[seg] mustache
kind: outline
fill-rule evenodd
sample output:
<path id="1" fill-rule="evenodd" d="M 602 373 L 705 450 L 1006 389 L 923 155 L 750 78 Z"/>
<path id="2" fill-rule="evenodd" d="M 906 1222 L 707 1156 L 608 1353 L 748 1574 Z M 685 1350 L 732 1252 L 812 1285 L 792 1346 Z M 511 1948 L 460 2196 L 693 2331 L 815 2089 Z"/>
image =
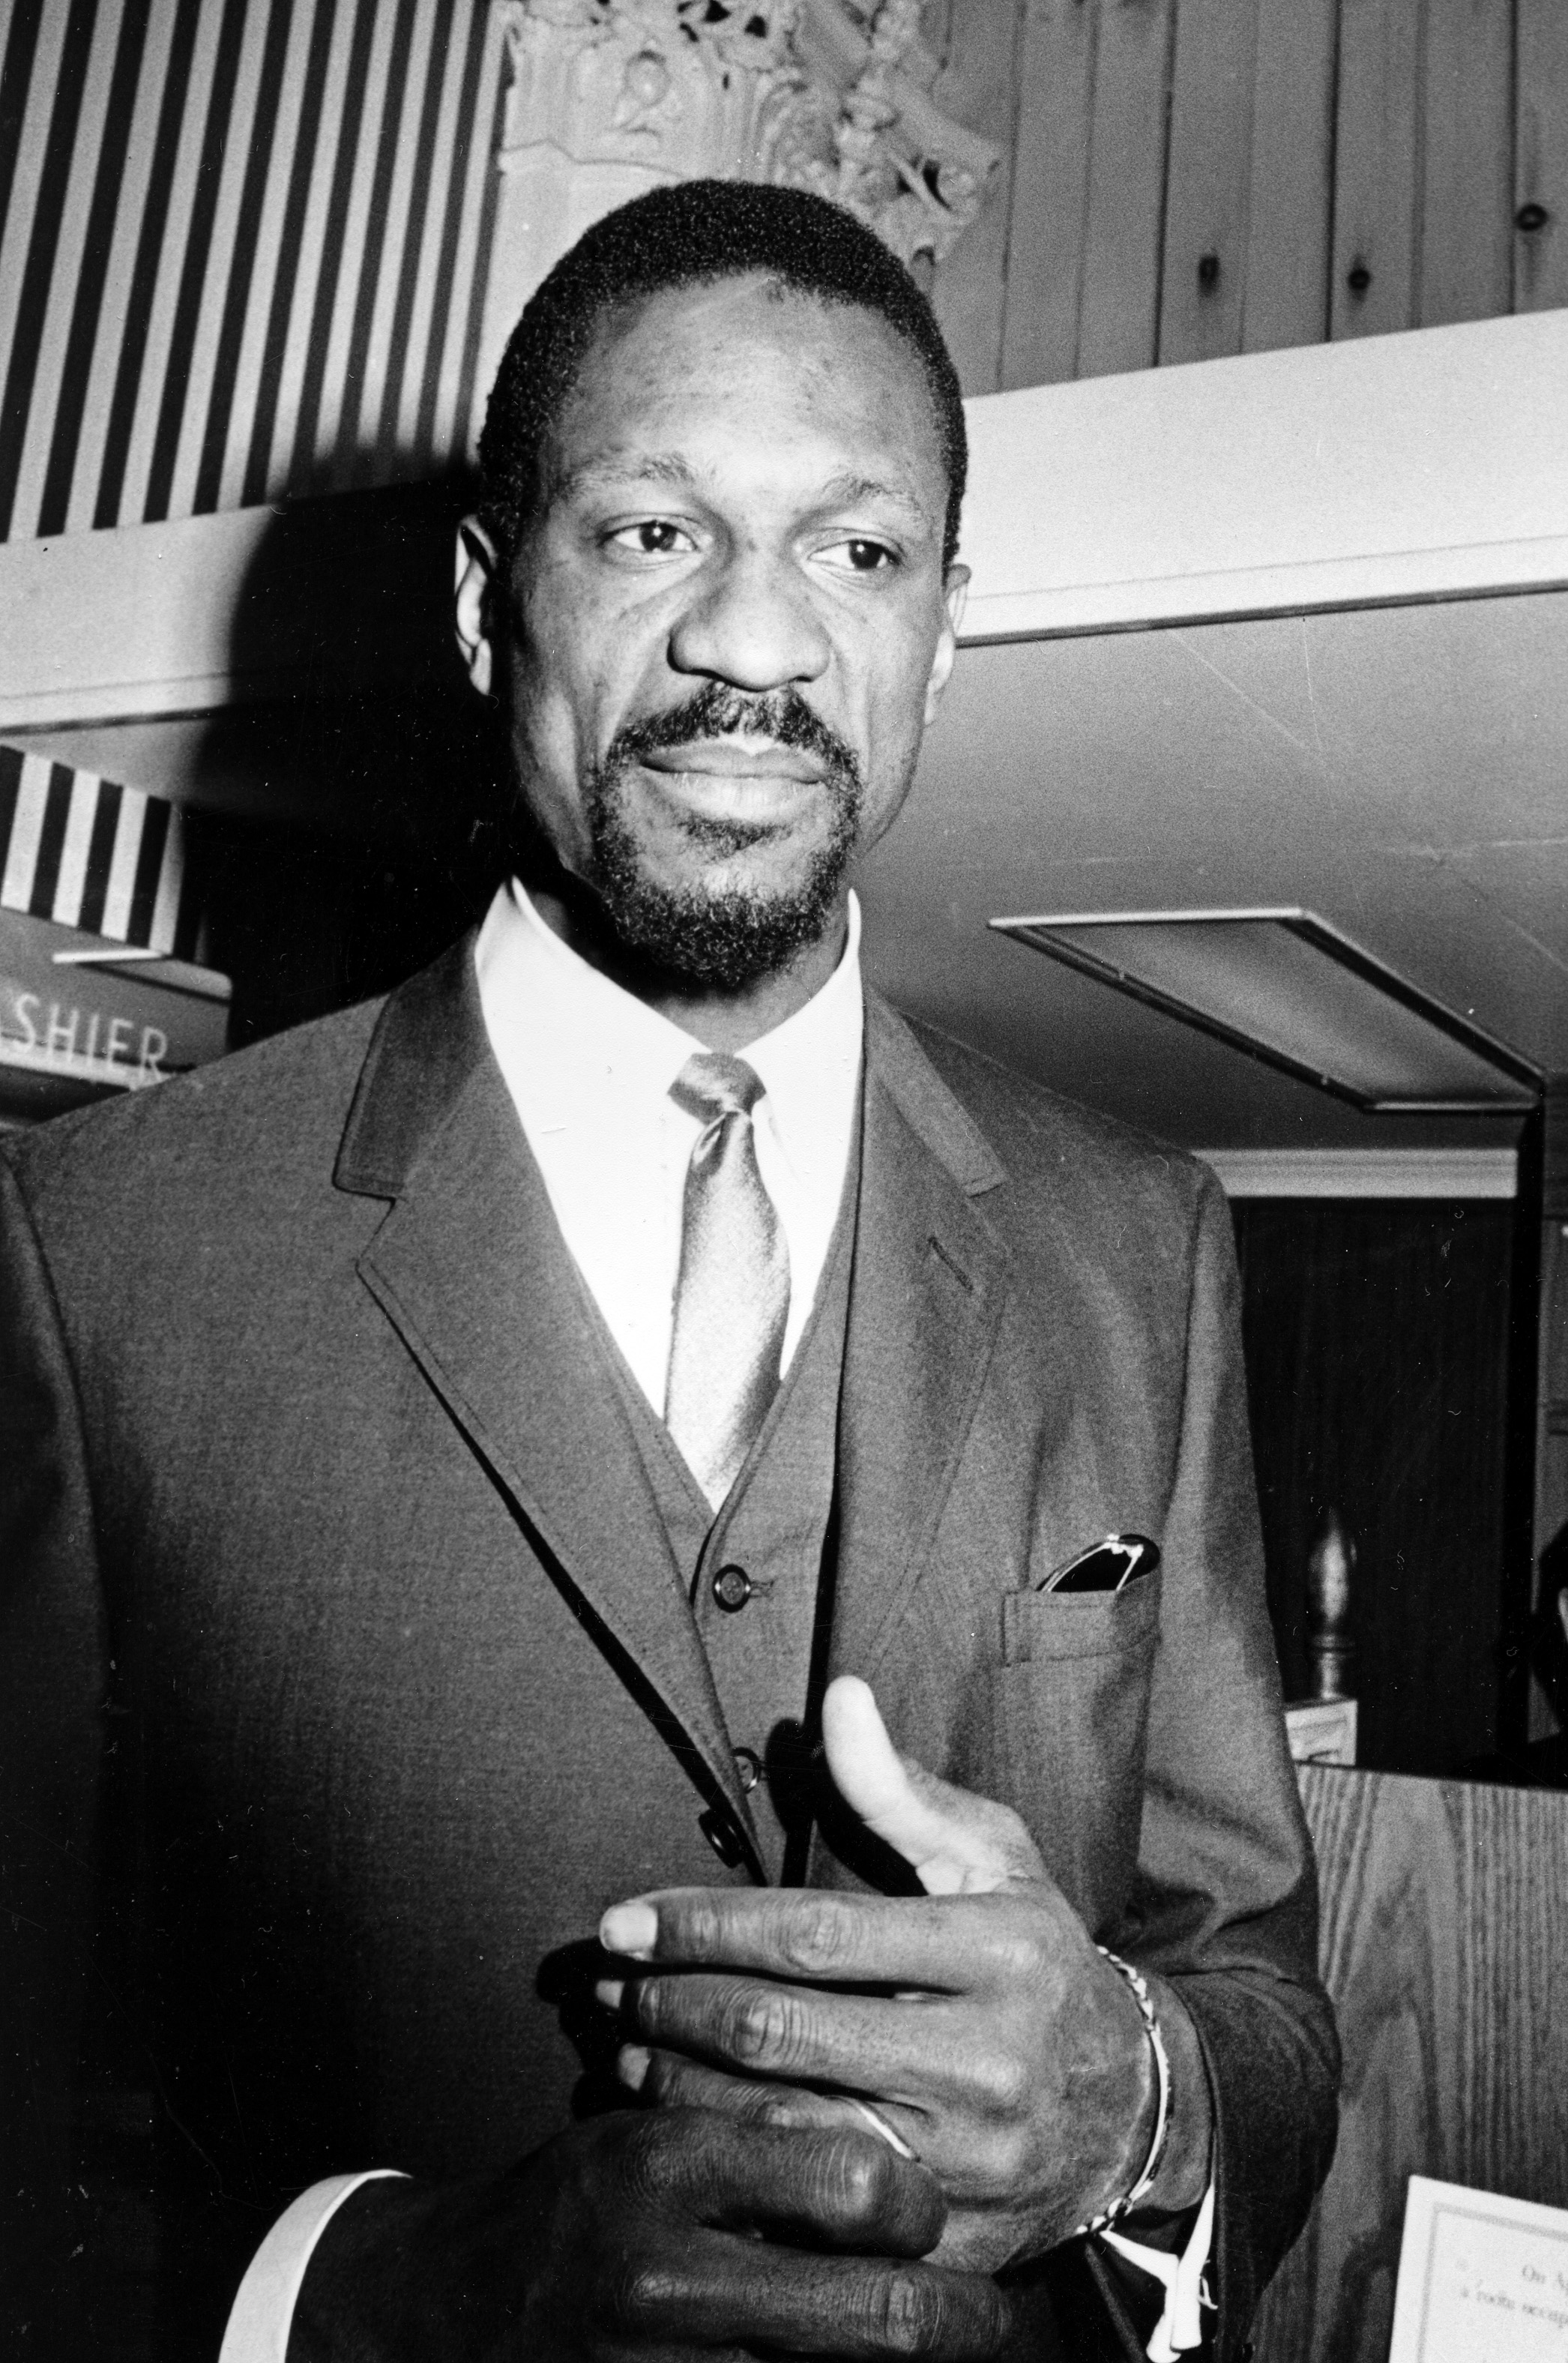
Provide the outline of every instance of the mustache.
<path id="1" fill-rule="evenodd" d="M 839 779 L 859 786 L 859 766 L 852 748 L 814 712 L 793 687 L 754 695 L 711 682 L 678 706 L 624 726 L 613 737 L 603 762 L 607 772 L 649 754 L 675 749 L 694 741 L 742 735 L 761 738 L 813 754 Z"/>

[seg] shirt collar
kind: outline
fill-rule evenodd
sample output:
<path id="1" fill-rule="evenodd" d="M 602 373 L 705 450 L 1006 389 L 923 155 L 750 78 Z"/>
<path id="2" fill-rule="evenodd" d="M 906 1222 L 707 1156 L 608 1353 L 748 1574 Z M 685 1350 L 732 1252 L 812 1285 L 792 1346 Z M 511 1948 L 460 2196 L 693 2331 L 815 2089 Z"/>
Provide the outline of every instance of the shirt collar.
<path id="1" fill-rule="evenodd" d="M 594 968 L 547 927 L 519 880 L 499 888 L 477 939 L 475 960 L 485 1021 L 501 1067 L 532 1128 L 570 1125 L 615 1106 L 626 1116 L 667 1102 L 670 1087 L 687 1059 L 704 1045 Z M 792 1165 L 821 1127 L 821 1097 L 830 1079 L 857 1073 L 863 1026 L 859 904 L 850 892 L 845 948 L 832 975 L 806 1004 L 743 1050 L 764 1084 L 774 1130 Z"/>
<path id="2" fill-rule="evenodd" d="M 741 1053 L 762 1079 L 766 1095 L 761 1106 L 768 1111 L 780 1149 L 800 1180 L 824 1157 L 834 1158 L 842 1172 L 839 1139 L 853 1121 L 853 1096 L 859 1068 L 864 1022 L 863 992 L 859 961 L 860 910 L 853 890 L 848 896 L 847 933 L 843 955 L 831 976 L 809 1002 Z"/>

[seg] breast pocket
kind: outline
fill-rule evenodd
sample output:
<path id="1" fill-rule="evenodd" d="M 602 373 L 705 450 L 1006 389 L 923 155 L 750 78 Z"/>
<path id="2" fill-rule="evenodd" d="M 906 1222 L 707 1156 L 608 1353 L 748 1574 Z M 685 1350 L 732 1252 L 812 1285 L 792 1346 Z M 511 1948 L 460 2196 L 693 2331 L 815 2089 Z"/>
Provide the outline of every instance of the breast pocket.
<path id="1" fill-rule="evenodd" d="M 1118 1593 L 1060 1594 L 1024 1590 L 1002 1599 L 1002 1709 L 1010 1799 L 1027 1822 L 1050 1869 L 1092 1932 L 1099 1936 L 1120 1920 L 1136 1862 L 1141 1823 L 1150 1683 L 1159 1629 L 1161 1574 L 1157 1570 Z"/>

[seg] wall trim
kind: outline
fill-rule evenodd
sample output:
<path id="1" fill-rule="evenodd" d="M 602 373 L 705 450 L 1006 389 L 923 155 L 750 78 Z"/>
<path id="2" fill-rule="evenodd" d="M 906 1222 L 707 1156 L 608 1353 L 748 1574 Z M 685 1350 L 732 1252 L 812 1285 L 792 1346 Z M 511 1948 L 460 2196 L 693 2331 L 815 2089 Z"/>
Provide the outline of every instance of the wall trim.
<path id="1" fill-rule="evenodd" d="M 1561 309 L 1012 390 L 967 403 L 971 468 L 963 519 L 964 553 L 973 571 L 960 636 L 965 644 L 1559 588 L 1568 582 L 1568 481 L 1561 428 L 1561 390 L 1568 360 L 1568 312 Z"/>
<path id="2" fill-rule="evenodd" d="M 1511 1199 L 1518 1193 L 1517 1152 L 1509 1147 L 1395 1149 L 1199 1149 L 1194 1152 L 1212 1168 L 1230 1198 L 1434 1199 L 1448 1200 Z"/>

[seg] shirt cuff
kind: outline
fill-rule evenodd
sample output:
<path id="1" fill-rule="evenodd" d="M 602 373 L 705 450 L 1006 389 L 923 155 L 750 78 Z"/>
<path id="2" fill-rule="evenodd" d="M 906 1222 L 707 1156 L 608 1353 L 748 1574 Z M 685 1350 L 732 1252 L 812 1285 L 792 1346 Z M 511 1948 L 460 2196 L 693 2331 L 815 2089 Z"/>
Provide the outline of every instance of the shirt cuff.
<path id="1" fill-rule="evenodd" d="M 325 2229 L 344 2202 L 363 2184 L 376 2179 L 405 2179 L 394 2169 L 375 2169 L 331 2177 L 303 2191 L 271 2227 L 248 2269 L 235 2298 L 217 2363 L 284 2363 L 295 2304 L 310 2259 Z"/>
<path id="2" fill-rule="evenodd" d="M 1210 2252 L 1215 2205 L 1215 2183 L 1210 2180 L 1188 2239 L 1180 2254 L 1170 2254 L 1142 2245 L 1111 2229 L 1099 2235 L 1137 2269 L 1159 2280 L 1166 2290 L 1164 2309 L 1145 2347 L 1150 2363 L 1175 2363 L 1178 2355 L 1200 2346 L 1203 2335 L 1199 2306 L 1213 2303 L 1202 2281 Z M 229 2363 L 226 2353 L 220 2363 Z"/>

